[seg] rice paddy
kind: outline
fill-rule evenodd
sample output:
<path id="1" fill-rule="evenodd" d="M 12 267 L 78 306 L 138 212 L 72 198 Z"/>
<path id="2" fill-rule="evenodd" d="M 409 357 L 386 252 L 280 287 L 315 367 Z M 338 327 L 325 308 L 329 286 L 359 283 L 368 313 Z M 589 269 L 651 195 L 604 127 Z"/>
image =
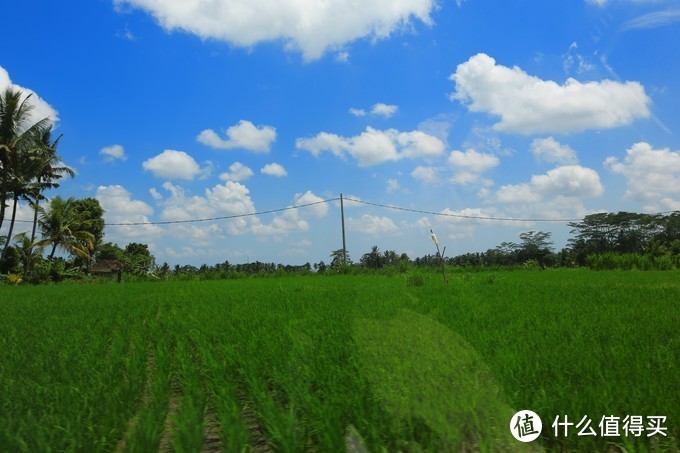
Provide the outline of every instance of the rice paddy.
<path id="1" fill-rule="evenodd" d="M 233 280 L 0 287 L 0 451 L 461 451 L 568 450 L 581 451 L 678 451 L 680 362 L 680 280 L 677 272 L 597 272 L 565 269 L 552 271 L 453 273 L 445 286 L 440 275 L 423 273 L 415 286 L 411 274 L 274 277 Z M 517 441 L 508 429 L 513 413 L 526 408 L 539 414 L 544 425 L 540 437 L 530 445 Z M 580 437 L 574 426 L 567 436 L 550 426 L 557 416 L 577 422 L 587 415 L 597 435 Z M 604 416 L 620 417 L 620 435 L 604 436 L 598 424 Z M 623 432 L 623 417 L 637 415 L 645 420 L 641 436 Z M 663 434 L 649 435 L 648 416 L 665 416 Z"/>

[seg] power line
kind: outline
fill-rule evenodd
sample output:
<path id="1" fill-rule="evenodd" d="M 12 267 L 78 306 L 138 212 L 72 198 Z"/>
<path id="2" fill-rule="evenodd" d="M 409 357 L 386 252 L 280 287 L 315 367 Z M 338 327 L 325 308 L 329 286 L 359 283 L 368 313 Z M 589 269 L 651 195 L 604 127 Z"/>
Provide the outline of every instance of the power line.
<path id="1" fill-rule="evenodd" d="M 340 198 L 335 198 L 326 200 L 281 208 L 263 211 L 241 214 L 208 218 L 181 220 L 150 222 L 134 222 L 112 223 L 107 223 L 106 226 L 131 226 L 154 225 L 180 224 L 185 223 L 192 223 L 214 221 L 224 220 L 269 214 L 308 207 L 311 206 L 327 203 L 338 200 Z"/>
<path id="2" fill-rule="evenodd" d="M 522 219 L 518 218 L 500 217 L 493 217 L 469 215 L 449 213 L 428 211 L 416 209 L 406 208 L 398 206 L 381 204 L 345 197 L 345 200 L 368 205 L 395 210 L 438 216 L 460 218 L 471 220 L 503 221 L 524 222 L 557 222 L 562 223 L 579 221 L 583 218 L 573 219 L 556 219 L 526 218 Z"/>
<path id="3" fill-rule="evenodd" d="M 583 220 L 582 218 L 557 219 L 539 218 L 520 218 L 483 216 L 429 211 L 371 202 L 344 196 L 344 200 L 360 204 L 394 210 L 442 217 L 457 218 L 469 220 L 501 221 L 510 222 L 553 222 L 558 223 L 577 222 Z M 135 222 L 126 222 L 106 223 L 106 226 L 135 226 L 181 224 L 205 222 L 225 220 L 270 214 L 303 208 L 332 202 L 340 200 L 340 196 L 330 199 L 282 208 L 239 214 L 206 218 L 179 220 Z M 26 220 L 16 219 L 15 222 L 32 223 L 32 220 Z M 677 211 L 666 211 L 655 214 L 660 215 L 672 213 Z"/>

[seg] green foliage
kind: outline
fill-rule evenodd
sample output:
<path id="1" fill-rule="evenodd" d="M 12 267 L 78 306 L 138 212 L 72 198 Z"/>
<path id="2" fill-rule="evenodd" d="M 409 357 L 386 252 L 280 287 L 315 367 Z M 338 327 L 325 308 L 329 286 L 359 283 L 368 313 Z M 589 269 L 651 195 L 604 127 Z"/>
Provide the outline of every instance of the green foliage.
<path id="1" fill-rule="evenodd" d="M 407 286 L 411 287 L 424 286 L 425 284 L 425 279 L 424 275 L 420 272 L 418 271 L 414 271 L 407 275 L 406 282 Z"/>
<path id="2" fill-rule="evenodd" d="M 670 270 L 676 268 L 680 268 L 680 255 L 669 255 L 653 256 L 649 254 L 622 254 L 609 252 L 609 253 L 592 254 L 587 257 L 587 264 L 590 269 L 597 270 L 641 270 L 645 271 L 652 270 Z"/>

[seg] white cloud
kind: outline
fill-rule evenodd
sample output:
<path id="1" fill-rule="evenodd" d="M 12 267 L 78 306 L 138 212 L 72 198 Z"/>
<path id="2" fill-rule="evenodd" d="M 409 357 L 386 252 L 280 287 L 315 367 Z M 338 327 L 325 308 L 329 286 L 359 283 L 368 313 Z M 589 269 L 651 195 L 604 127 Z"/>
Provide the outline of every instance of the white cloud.
<path id="1" fill-rule="evenodd" d="M 545 81 L 529 75 L 518 67 L 510 68 L 497 64 L 494 59 L 485 54 L 478 54 L 458 66 L 456 72 L 450 76 L 457 86 L 450 99 L 461 101 L 473 112 L 485 112 L 502 118 L 493 128 L 500 131 L 524 134 L 577 132 L 589 129 L 606 129 L 631 124 L 634 120 L 650 116 L 649 106 L 651 100 L 639 82 L 619 82 L 610 80 L 582 83 L 570 77 L 563 86 L 553 81 Z"/>
<path id="2" fill-rule="evenodd" d="M 323 2 L 312 0 L 217 0 L 213 1 L 187 0 L 179 2 L 175 0 L 113 0 L 118 9 L 125 5 L 135 6 L 151 13 L 165 30 L 180 30 L 195 34 L 203 39 L 215 39 L 225 41 L 235 46 L 248 48 L 262 42 L 273 41 L 283 41 L 287 49 L 299 49 L 306 60 L 318 59 L 329 49 L 342 51 L 344 45 L 358 39 L 368 37 L 375 40 L 385 38 L 398 29 L 407 29 L 415 18 L 426 24 L 431 24 L 430 12 L 435 8 L 435 0 L 365 0 L 361 2 L 348 2 L 344 0 L 328 0 Z"/>
<path id="3" fill-rule="evenodd" d="M 252 122 L 244 120 L 240 120 L 237 124 L 226 129 L 227 140 L 221 138 L 214 130 L 210 129 L 203 130 L 197 137 L 197 141 L 215 149 L 244 149 L 249 151 L 266 153 L 270 151 L 271 144 L 276 140 L 276 129 L 271 126 L 255 126 Z"/>
<path id="4" fill-rule="evenodd" d="M 116 160 L 126 160 L 127 158 L 123 146 L 115 144 L 110 146 L 105 147 L 100 150 L 99 154 L 105 156 L 105 162 L 112 162 Z"/>
<path id="5" fill-rule="evenodd" d="M 285 168 L 281 165 L 277 163 L 271 163 L 266 165 L 259 171 L 263 174 L 276 177 L 284 177 L 288 174 Z"/>
<path id="6" fill-rule="evenodd" d="M 321 218 L 325 217 L 328 213 L 328 203 L 323 203 L 324 199 L 316 195 L 312 191 L 308 191 L 303 194 L 296 194 L 294 198 L 294 205 L 299 206 L 307 204 L 314 204 L 311 206 L 303 208 L 305 213 L 310 213 L 316 218 Z"/>
<path id="7" fill-rule="evenodd" d="M 562 57 L 564 72 L 567 74 L 574 72 L 579 75 L 582 75 L 595 69 L 595 65 L 589 62 L 588 59 L 578 52 L 578 46 L 576 42 L 574 42 L 570 45 L 568 50 Z"/>
<path id="8" fill-rule="evenodd" d="M 311 206 L 286 210 L 282 214 L 275 216 L 273 220 L 268 224 L 264 224 L 258 218 L 252 228 L 252 231 L 255 235 L 269 237 L 273 237 L 278 240 L 282 240 L 290 233 L 297 232 L 308 231 L 310 226 L 308 220 L 304 217 L 312 217 L 318 219 L 325 217 L 329 209 L 327 203 L 322 203 L 324 200 L 309 190 L 303 194 L 296 194 L 293 201 L 293 206 L 301 206 L 307 204 L 314 204 Z"/>
<path id="9" fill-rule="evenodd" d="M 30 116 L 32 124 L 45 118 L 49 118 L 51 122 L 56 124 L 59 120 L 58 114 L 57 110 L 40 97 L 36 92 L 31 89 L 23 87 L 12 82 L 8 72 L 0 65 L 0 93 L 4 93 L 7 88 L 11 88 L 20 92 L 25 96 L 30 96 L 29 104 L 33 106 Z"/>
<path id="10" fill-rule="evenodd" d="M 225 172 L 219 175 L 220 179 L 226 181 L 241 181 L 246 180 L 254 174 L 252 170 L 248 167 L 239 162 L 234 162 L 229 168 L 229 172 Z"/>
<path id="11" fill-rule="evenodd" d="M 456 150 L 452 151 L 448 159 L 449 164 L 453 167 L 468 170 L 475 173 L 482 173 L 496 167 L 500 163 L 500 159 L 494 155 L 477 152 L 473 149 L 469 149 L 464 152 L 458 151 Z"/>
<path id="12" fill-rule="evenodd" d="M 230 216 L 243 216 L 231 219 L 220 220 L 219 225 L 232 235 L 238 235 L 246 233 L 250 225 L 254 222 L 255 218 L 244 216 L 255 212 L 255 207 L 246 186 L 238 182 L 228 181 L 223 184 L 219 184 L 210 189 L 206 187 L 203 196 L 196 195 L 188 196 L 182 187 L 168 182 L 163 183 L 163 188 L 171 194 L 159 205 L 162 206 L 161 219 L 168 221 L 178 221 Z M 175 235 L 179 230 L 175 226 Z"/>
<path id="13" fill-rule="evenodd" d="M 638 30 L 656 28 L 680 22 L 680 9 L 676 8 L 662 11 L 658 11 L 646 14 L 630 20 L 623 24 L 622 30 Z"/>
<path id="14" fill-rule="evenodd" d="M 373 116 L 380 116 L 386 118 L 393 116 L 398 110 L 398 106 L 389 104 L 381 103 L 375 103 L 372 107 L 368 113 L 365 109 L 355 108 L 350 108 L 349 113 L 357 117 L 363 117 L 369 114 L 369 113 Z"/>
<path id="15" fill-rule="evenodd" d="M 448 159 L 449 164 L 453 168 L 454 172 L 451 180 L 454 184 L 467 185 L 479 182 L 483 173 L 499 165 L 500 159 L 494 155 L 477 152 L 475 149 L 468 149 L 464 152 L 456 150 L 452 151 Z"/>
<path id="16" fill-rule="evenodd" d="M 394 115 L 398 111 L 398 106 L 394 105 L 391 105 L 383 103 L 377 103 L 373 105 L 371 110 L 371 114 L 376 116 L 380 116 L 388 118 Z"/>
<path id="17" fill-rule="evenodd" d="M 306 150 L 316 156 L 325 151 L 330 152 L 339 157 L 343 157 L 348 154 L 358 161 L 359 166 L 364 167 L 376 165 L 390 161 L 395 161 L 405 158 L 423 158 L 436 157 L 442 154 L 445 148 L 444 143 L 438 138 L 419 131 L 403 132 L 393 129 L 382 131 L 367 127 L 365 131 L 357 136 L 347 138 L 324 132 L 319 133 L 315 138 L 299 138 L 296 142 L 296 148 Z"/>
<path id="18" fill-rule="evenodd" d="M 353 218 L 351 217 L 347 219 L 347 226 L 350 231 L 354 231 L 376 237 L 387 234 L 392 234 L 398 232 L 398 228 L 390 218 L 383 216 L 383 217 L 364 214 L 358 219 Z"/>
<path id="19" fill-rule="evenodd" d="M 501 202 L 508 203 L 533 203 L 551 197 L 578 198 L 596 197 L 602 194 L 604 190 L 598 174 L 595 170 L 577 165 L 569 165 L 555 168 L 542 175 L 532 175 L 530 182 L 516 185 L 504 185 L 496 192 L 496 199 Z"/>
<path id="20" fill-rule="evenodd" d="M 535 139 L 534 139 L 531 145 L 531 151 L 537 161 L 541 161 L 553 164 L 577 164 L 578 160 L 576 152 L 570 147 L 567 145 L 562 145 L 552 137 Z"/>
<path id="21" fill-rule="evenodd" d="M 149 222 L 149 218 L 154 212 L 153 208 L 149 205 L 139 200 L 134 200 L 131 193 L 121 185 L 111 185 L 109 186 L 99 186 L 95 196 L 104 210 L 104 216 L 107 227 L 106 231 L 107 235 L 126 240 L 138 238 L 143 238 L 148 241 L 151 241 L 159 236 L 163 232 L 159 226 L 146 224 L 140 225 L 112 225 L 118 223 L 145 223 Z"/>
<path id="22" fill-rule="evenodd" d="M 677 209 L 680 199 L 680 151 L 672 151 L 668 148 L 660 149 L 654 149 L 649 143 L 641 142 L 635 144 L 627 150 L 626 156 L 622 161 L 614 157 L 608 157 L 604 163 L 605 167 L 614 173 L 623 175 L 626 179 L 627 185 L 626 197 L 647 203 L 645 210 L 654 212 L 656 211 Z"/>
<path id="23" fill-rule="evenodd" d="M 269 224 L 256 223 L 252 228 L 253 234 L 260 236 L 273 236 L 281 238 L 292 232 L 309 230 L 309 223 L 304 219 L 300 218 L 298 210 L 289 210 L 280 215 L 276 216 Z"/>
<path id="24" fill-rule="evenodd" d="M 665 0 L 618 0 L 618 4 L 619 3 L 623 3 L 646 4 L 651 4 L 663 2 Z M 604 7 L 613 1 L 616 4 L 617 0 L 585 0 L 587 3 L 595 5 L 600 7 Z M 674 1 L 670 0 L 668 1 Z"/>
<path id="25" fill-rule="evenodd" d="M 336 61 L 340 63 L 348 63 L 349 61 L 350 56 L 349 52 L 345 51 L 341 51 L 337 53 L 336 57 Z"/>
<path id="26" fill-rule="evenodd" d="M 189 155 L 182 151 L 170 150 L 166 150 L 161 153 L 143 162 L 142 166 L 146 171 L 150 171 L 157 177 L 168 179 L 175 179 L 192 180 L 203 172 L 198 163 Z"/>
<path id="27" fill-rule="evenodd" d="M 399 190 L 400 189 L 400 185 L 399 183 L 396 179 L 390 178 L 391 179 L 387 179 L 386 183 L 387 185 L 387 189 L 386 189 L 388 193 L 393 193 Z"/>
<path id="28" fill-rule="evenodd" d="M 429 166 L 418 166 L 411 172 L 411 176 L 418 181 L 422 183 L 429 184 L 433 184 L 439 182 L 439 170 L 437 167 Z"/>
<path id="29" fill-rule="evenodd" d="M 162 200 L 163 198 L 162 194 L 159 193 L 157 189 L 153 188 L 152 188 L 148 190 L 150 194 L 154 200 Z"/>
<path id="30" fill-rule="evenodd" d="M 314 157 L 318 157 L 323 151 L 329 151 L 338 157 L 344 157 L 345 150 L 350 146 L 348 139 L 346 139 L 335 134 L 325 132 L 321 132 L 312 138 L 298 138 L 296 141 L 296 148 L 309 151 Z"/>
<path id="31" fill-rule="evenodd" d="M 345 209 L 352 208 L 357 208 L 366 206 L 360 201 L 362 201 L 361 197 L 354 195 L 343 195 L 343 205 Z M 342 207 L 341 206 L 340 201 L 336 201 L 334 205 L 338 208 Z"/>

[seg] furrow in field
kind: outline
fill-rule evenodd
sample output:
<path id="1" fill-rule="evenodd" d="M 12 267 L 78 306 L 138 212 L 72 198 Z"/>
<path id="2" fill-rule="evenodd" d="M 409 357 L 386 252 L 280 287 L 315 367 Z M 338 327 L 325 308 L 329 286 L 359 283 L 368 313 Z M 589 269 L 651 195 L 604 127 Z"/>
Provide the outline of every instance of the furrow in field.
<path id="1" fill-rule="evenodd" d="M 149 342 L 146 364 L 146 379 L 142 395 L 141 405 L 135 414 L 128 422 L 125 433 L 118 443 L 115 450 L 116 453 L 121 453 L 125 451 L 128 443 L 139 422 L 140 416 L 145 407 L 151 403 L 151 394 L 152 378 L 155 368 L 155 359 L 153 353 L 153 345 Z"/>
<path id="2" fill-rule="evenodd" d="M 251 451 L 257 453 L 269 453 L 273 451 L 268 443 L 265 433 L 265 428 L 261 423 L 257 416 L 255 411 L 248 400 L 246 394 L 240 391 L 237 392 L 239 404 L 241 408 L 241 417 L 249 433 Z"/>
<path id="3" fill-rule="evenodd" d="M 201 450 L 202 453 L 214 453 L 223 451 L 224 447 L 220 435 L 221 428 L 218 420 L 216 411 L 212 403 L 208 403 L 205 415 L 203 435 L 204 441 Z"/>
<path id="4" fill-rule="evenodd" d="M 179 382 L 176 377 L 172 377 L 170 384 L 170 395 L 169 395 L 167 412 L 164 423 L 164 428 L 159 445 L 159 452 L 173 452 L 173 420 L 179 408 L 181 395 L 181 388 Z"/>

